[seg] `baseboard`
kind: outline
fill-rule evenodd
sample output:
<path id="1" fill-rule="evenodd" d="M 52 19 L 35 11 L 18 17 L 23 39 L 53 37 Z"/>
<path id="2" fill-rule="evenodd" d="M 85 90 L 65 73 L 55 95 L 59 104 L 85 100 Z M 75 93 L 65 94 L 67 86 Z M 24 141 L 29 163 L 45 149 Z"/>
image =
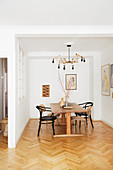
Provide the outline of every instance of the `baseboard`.
<path id="1" fill-rule="evenodd" d="M 20 136 L 17 141 L 15 147 L 16 145 L 15 149 L 16 148 L 19 142 L 20 141 L 25 129 L 27 126 L 30 120 L 31 119 L 29 119 L 24 128 Z"/>
<path id="2" fill-rule="evenodd" d="M 113 125 L 112 125 L 104 120 L 101 120 L 102 122 L 112 128 L 113 128 Z"/>
<path id="3" fill-rule="evenodd" d="M 30 118 L 30 120 L 39 120 L 39 118 Z"/>
<path id="4" fill-rule="evenodd" d="M 93 122 L 103 122 L 100 120 L 93 120 Z"/>

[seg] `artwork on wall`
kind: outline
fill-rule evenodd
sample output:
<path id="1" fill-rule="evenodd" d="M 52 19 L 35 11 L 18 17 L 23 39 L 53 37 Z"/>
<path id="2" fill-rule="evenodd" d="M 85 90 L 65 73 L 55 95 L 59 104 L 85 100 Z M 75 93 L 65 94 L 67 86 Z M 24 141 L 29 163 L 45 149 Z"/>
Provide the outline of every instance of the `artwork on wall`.
<path id="1" fill-rule="evenodd" d="M 101 89 L 102 95 L 106 95 L 110 96 L 110 64 L 105 64 L 107 65 L 101 66 Z"/>
<path id="2" fill-rule="evenodd" d="M 111 64 L 111 88 L 113 88 L 113 64 Z"/>
<path id="3" fill-rule="evenodd" d="M 50 95 L 50 85 L 42 85 L 42 97 L 49 97 Z"/>
<path id="4" fill-rule="evenodd" d="M 77 74 L 66 74 L 65 77 L 65 81 L 66 85 L 65 83 L 66 87 L 66 90 L 76 90 L 77 88 Z"/>

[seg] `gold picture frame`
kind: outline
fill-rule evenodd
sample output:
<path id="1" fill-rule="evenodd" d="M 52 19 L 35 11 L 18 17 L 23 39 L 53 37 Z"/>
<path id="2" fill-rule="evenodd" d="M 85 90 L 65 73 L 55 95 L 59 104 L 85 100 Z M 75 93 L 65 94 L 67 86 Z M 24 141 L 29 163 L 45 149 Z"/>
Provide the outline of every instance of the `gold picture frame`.
<path id="1" fill-rule="evenodd" d="M 111 64 L 111 88 L 113 88 L 113 64 Z"/>
<path id="2" fill-rule="evenodd" d="M 103 95 L 110 96 L 110 64 L 106 64 L 106 65 L 101 66 L 101 94 Z"/>
<path id="3" fill-rule="evenodd" d="M 66 90 L 77 90 L 77 74 L 66 74 L 65 77 L 65 86 Z"/>

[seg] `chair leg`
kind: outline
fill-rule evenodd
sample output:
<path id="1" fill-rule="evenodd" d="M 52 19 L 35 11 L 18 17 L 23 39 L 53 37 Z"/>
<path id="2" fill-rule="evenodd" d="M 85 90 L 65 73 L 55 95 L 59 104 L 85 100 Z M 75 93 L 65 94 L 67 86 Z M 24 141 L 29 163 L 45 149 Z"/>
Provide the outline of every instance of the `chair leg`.
<path id="1" fill-rule="evenodd" d="M 75 126 L 76 128 L 77 121 L 76 119 L 75 122 Z"/>
<path id="2" fill-rule="evenodd" d="M 79 130 L 81 127 L 81 121 L 79 121 Z"/>
<path id="3" fill-rule="evenodd" d="M 87 120 L 87 116 L 85 117 L 86 121 L 86 126 L 88 124 Z"/>
<path id="4" fill-rule="evenodd" d="M 90 114 L 90 120 L 92 127 L 93 128 L 94 128 L 91 116 Z"/>
<path id="5" fill-rule="evenodd" d="M 84 120 L 84 135 L 86 131 L 86 122 Z"/>
<path id="6" fill-rule="evenodd" d="M 90 130 L 89 119 L 88 121 L 88 125 L 89 137 L 91 134 Z"/>
<path id="7" fill-rule="evenodd" d="M 53 135 L 55 135 L 54 123 L 54 121 L 52 121 L 52 125 L 53 131 Z"/>
<path id="8" fill-rule="evenodd" d="M 40 132 L 41 126 L 41 120 L 39 123 L 38 133 L 37 135 L 38 137 Z"/>

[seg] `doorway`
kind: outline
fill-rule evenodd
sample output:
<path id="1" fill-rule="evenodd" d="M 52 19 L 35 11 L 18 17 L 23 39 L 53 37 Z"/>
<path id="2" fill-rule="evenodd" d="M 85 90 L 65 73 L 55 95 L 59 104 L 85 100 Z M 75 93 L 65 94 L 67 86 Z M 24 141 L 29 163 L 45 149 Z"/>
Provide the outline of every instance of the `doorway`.
<path id="1" fill-rule="evenodd" d="M 7 144 L 8 142 L 8 75 L 7 62 L 7 58 L 0 58 L 0 142 L 3 142 Z"/>

